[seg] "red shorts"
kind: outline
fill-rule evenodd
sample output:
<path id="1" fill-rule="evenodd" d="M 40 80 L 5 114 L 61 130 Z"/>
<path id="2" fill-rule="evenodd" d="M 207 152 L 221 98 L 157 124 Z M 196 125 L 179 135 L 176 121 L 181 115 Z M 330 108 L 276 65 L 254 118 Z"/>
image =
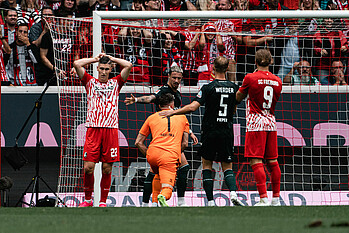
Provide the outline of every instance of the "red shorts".
<path id="1" fill-rule="evenodd" d="M 252 132 L 246 132 L 245 143 L 245 154 L 244 152 L 245 157 L 251 158 L 272 159 L 277 159 L 278 157 L 277 136 L 277 132 L 275 131 L 254 131 Z"/>
<path id="2" fill-rule="evenodd" d="M 88 161 L 97 163 L 98 162 L 111 163 L 115 162 L 120 161 L 119 151 L 118 132 L 118 128 L 100 128 L 88 127 L 86 133 L 86 139 L 84 147 L 83 158 L 84 161 Z"/>

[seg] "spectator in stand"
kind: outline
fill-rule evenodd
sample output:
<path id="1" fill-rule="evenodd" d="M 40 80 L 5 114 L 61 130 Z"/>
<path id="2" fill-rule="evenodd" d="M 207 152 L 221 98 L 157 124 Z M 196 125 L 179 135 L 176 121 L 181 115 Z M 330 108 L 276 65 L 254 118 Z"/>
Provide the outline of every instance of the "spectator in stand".
<path id="1" fill-rule="evenodd" d="M 188 0 L 163 0 L 163 5 L 162 10 L 169 11 L 197 11 L 197 8 Z M 171 28 L 181 28 L 181 26 L 178 19 L 172 19 L 174 20 L 169 20 L 168 26 Z"/>
<path id="2" fill-rule="evenodd" d="M 143 11 L 145 10 L 143 6 L 143 0 L 133 0 L 131 10 L 134 11 Z"/>
<path id="3" fill-rule="evenodd" d="M 249 0 L 235 0 L 234 3 L 234 7 L 233 5 L 234 10 L 244 11 L 249 10 Z"/>
<path id="4" fill-rule="evenodd" d="M 90 14 L 92 15 L 92 11 L 96 10 L 97 11 L 116 11 L 120 10 L 120 0 L 89 0 L 90 12 L 91 12 Z"/>
<path id="5" fill-rule="evenodd" d="M 73 13 L 68 11 L 60 11 L 56 16 L 61 18 L 56 20 L 58 25 L 53 25 L 54 29 L 53 34 L 54 32 L 55 42 L 54 44 L 49 30 L 42 38 L 40 50 L 40 56 L 43 64 L 46 66 L 47 74 L 42 81 L 43 84 L 50 80 L 53 82 L 49 85 L 56 85 L 56 80 L 51 79 L 55 71 L 58 76 L 57 78 L 69 81 L 68 77 L 69 73 L 73 75 L 72 69 L 73 67 L 73 61 L 76 60 L 78 51 L 77 47 L 76 36 L 75 37 L 76 32 L 72 31 L 71 23 L 72 22 L 68 19 L 73 17 Z M 61 63 L 61 66 L 56 68 L 54 61 L 54 54 L 53 45 L 57 51 L 57 55 L 61 57 L 61 59 L 65 59 L 65 61 Z M 64 37 L 61 36 L 64 35 Z"/>
<path id="6" fill-rule="evenodd" d="M 299 7 L 299 2 L 303 0 L 280 0 L 280 3 L 288 8 L 293 10 L 297 10 Z M 311 0 L 304 0 L 307 1 L 313 1 Z"/>
<path id="7" fill-rule="evenodd" d="M 318 10 L 320 9 L 319 4 L 317 0 L 299 0 L 298 9 L 301 10 Z"/>
<path id="8" fill-rule="evenodd" d="M 7 39 L 8 44 L 10 44 L 14 42 L 15 41 L 15 37 L 17 21 L 18 18 L 16 9 L 12 8 L 11 8 L 7 11 L 5 11 L 5 20 L 4 31 L 5 31 L 3 36 Z"/>
<path id="9" fill-rule="evenodd" d="M 22 0 L 20 6 L 16 8 L 18 16 L 18 24 L 27 24 L 30 31 L 31 26 L 35 23 L 36 23 L 40 22 L 41 18 L 39 5 L 38 4 L 36 0 Z"/>
<path id="10" fill-rule="evenodd" d="M 68 12 L 71 12 L 73 14 L 73 18 L 77 17 L 76 16 L 77 6 L 77 0 L 61 0 L 60 6 L 58 8 L 55 12 L 56 15 L 58 11 L 59 12 L 66 11 Z"/>
<path id="11" fill-rule="evenodd" d="M 128 79 L 128 82 L 144 85 L 150 85 L 149 60 L 148 62 L 150 51 L 149 49 L 151 44 L 152 34 L 147 30 L 135 27 L 123 27 L 119 32 L 119 42 L 121 46 L 121 52 L 123 55 L 123 59 L 132 63 L 133 66 Z M 140 26 L 140 22 L 135 22 L 136 25 Z"/>
<path id="12" fill-rule="evenodd" d="M 3 2 L 2 6 L 7 9 L 13 9 L 11 8 L 15 9 L 20 7 L 19 4 L 17 4 L 16 0 L 7 0 Z"/>
<path id="13" fill-rule="evenodd" d="M 210 82 L 214 80 L 213 66 L 214 60 L 218 57 L 223 55 L 226 49 L 221 36 L 218 32 L 217 28 L 213 23 L 208 23 L 202 26 L 201 34 L 199 42 L 198 51 L 198 85 L 199 87 Z"/>
<path id="14" fill-rule="evenodd" d="M 318 0 L 319 4 L 321 10 L 326 10 L 328 3 L 329 2 L 333 1 L 331 0 L 320 0 L 319 1 Z"/>
<path id="15" fill-rule="evenodd" d="M 51 35 L 49 32 L 48 23 L 51 21 L 54 14 L 53 10 L 48 6 L 44 6 L 42 10 L 42 20 L 38 23 L 34 24 L 31 29 L 29 35 L 29 39 L 31 43 L 38 47 L 40 52 L 42 45 L 41 47 L 42 38 L 43 40 L 45 34 Z M 34 65 L 35 71 L 37 84 L 40 86 L 44 85 L 53 75 L 52 70 L 49 69 L 43 62 L 39 51 L 38 55 L 37 60 L 38 62 Z M 53 81 L 48 84 L 52 85 L 56 84 L 55 80 L 51 80 Z M 45 41 L 43 47 L 45 47 L 48 41 Z M 47 40 L 47 35 L 46 38 Z"/>
<path id="16" fill-rule="evenodd" d="M 224 53 L 225 57 L 229 59 L 229 65 L 227 73 L 228 77 L 230 81 L 236 81 L 236 62 L 235 58 L 237 46 L 243 43 L 242 40 L 242 36 L 232 35 L 222 35 L 222 41 L 226 48 Z M 236 33 L 242 31 L 242 19 L 220 19 L 214 20 L 214 24 L 215 24 L 219 32 L 228 33 Z M 215 10 L 220 11 L 233 11 L 234 9 L 233 5 L 230 0 L 219 0 Z"/>
<path id="17" fill-rule="evenodd" d="M 200 19 L 187 19 L 186 21 L 187 27 L 183 33 L 180 34 L 184 36 L 178 44 L 178 48 L 182 54 L 182 59 L 184 70 L 183 76 L 184 81 L 184 85 L 195 86 L 197 85 L 198 78 L 197 67 L 198 46 L 200 34 Z"/>
<path id="18" fill-rule="evenodd" d="M 157 69 L 153 69 L 154 74 L 153 79 L 153 85 L 163 85 L 167 82 L 168 76 L 171 66 L 177 65 L 182 69 L 182 64 L 181 55 L 179 52 L 178 48 L 175 44 L 176 41 L 180 41 L 180 33 L 173 32 L 169 31 L 161 31 L 158 42 L 154 45 L 155 49 L 154 48 L 152 52 L 154 57 L 153 58 L 154 66 L 157 66 Z"/>
<path id="19" fill-rule="evenodd" d="M 285 77 L 283 81 L 284 84 L 297 85 L 320 85 L 320 83 L 317 79 L 317 78 L 312 76 L 311 67 L 309 62 L 305 60 L 301 60 L 300 62 L 295 62 L 292 68 L 288 74 Z"/>
<path id="20" fill-rule="evenodd" d="M 167 11 L 195 11 L 198 9 L 188 0 L 164 0 L 164 10 Z"/>
<path id="21" fill-rule="evenodd" d="M 348 42 L 341 29 L 335 26 L 341 21 L 336 19 L 336 23 L 333 19 L 327 18 L 329 19 L 324 19 L 322 24 L 319 30 L 315 35 L 316 36 L 315 43 L 314 47 L 315 53 L 319 58 L 316 64 L 316 74 L 319 80 L 325 78 L 330 75 L 330 69 L 332 60 L 339 60 L 344 59 L 348 52 Z"/>
<path id="22" fill-rule="evenodd" d="M 321 84 L 324 85 L 348 85 L 346 79 L 345 81 L 344 68 L 343 64 L 340 60 L 336 60 L 332 62 L 331 69 L 331 73 L 329 76 L 322 79 L 321 80 Z"/>
<path id="23" fill-rule="evenodd" d="M 51 19 L 54 16 L 52 8 L 48 6 L 46 6 L 41 9 L 43 19 L 38 23 L 35 23 L 31 28 L 30 32 L 29 33 L 29 41 L 38 47 L 40 47 L 42 38 L 45 33 L 49 31 L 48 25 L 47 25 L 46 21 Z"/>
<path id="24" fill-rule="evenodd" d="M 4 61 L 9 67 L 9 72 L 7 72 L 8 78 L 11 83 L 16 86 L 33 86 L 37 85 L 34 70 L 34 64 L 37 62 L 35 54 L 38 53 L 36 46 L 30 43 L 28 36 L 28 24 L 19 24 L 16 33 L 16 38 L 14 42 L 10 46 L 11 50 L 11 54 L 5 56 Z"/>

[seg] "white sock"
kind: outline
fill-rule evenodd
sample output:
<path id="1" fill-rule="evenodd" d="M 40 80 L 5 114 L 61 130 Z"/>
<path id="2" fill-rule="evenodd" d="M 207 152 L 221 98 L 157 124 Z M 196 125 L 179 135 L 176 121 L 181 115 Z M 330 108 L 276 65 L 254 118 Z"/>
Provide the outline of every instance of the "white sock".
<path id="1" fill-rule="evenodd" d="M 260 201 L 266 203 L 268 203 L 269 202 L 267 197 L 263 198 L 261 198 Z"/>
<path id="2" fill-rule="evenodd" d="M 186 204 L 185 199 L 185 197 L 178 197 L 178 204 Z"/>
<path id="3" fill-rule="evenodd" d="M 142 202 L 142 207 L 148 207 L 149 205 L 149 203 Z"/>
<path id="4" fill-rule="evenodd" d="M 279 197 L 273 197 L 272 200 L 272 202 L 279 202 Z"/>
<path id="5" fill-rule="evenodd" d="M 88 203 L 92 203 L 92 199 L 88 200 L 84 200 Z"/>

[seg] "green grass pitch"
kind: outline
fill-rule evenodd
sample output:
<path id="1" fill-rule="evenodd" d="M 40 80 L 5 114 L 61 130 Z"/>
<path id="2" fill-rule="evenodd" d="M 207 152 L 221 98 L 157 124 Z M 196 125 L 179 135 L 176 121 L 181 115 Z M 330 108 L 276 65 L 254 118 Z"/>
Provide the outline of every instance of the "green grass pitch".
<path id="1" fill-rule="evenodd" d="M 349 232 L 349 206 L 284 206 L 280 207 L 199 207 L 177 208 L 137 208 L 133 207 L 115 208 L 6 208 L 0 208 L 0 233 L 16 233 L 14 232 L 36 233 L 40 232 L 51 233 L 82 232 L 87 233 L 91 232 L 95 233 L 125 232 L 158 233 L 175 232 L 181 233 L 188 232 L 203 233 L 210 232 L 214 233 L 227 232 L 237 233 L 244 232 L 255 232 L 259 233 L 266 232 L 274 233 L 279 232 L 312 232 L 316 233 L 321 232 Z M 309 224 L 313 223 L 318 220 L 319 226 L 309 227 Z"/>

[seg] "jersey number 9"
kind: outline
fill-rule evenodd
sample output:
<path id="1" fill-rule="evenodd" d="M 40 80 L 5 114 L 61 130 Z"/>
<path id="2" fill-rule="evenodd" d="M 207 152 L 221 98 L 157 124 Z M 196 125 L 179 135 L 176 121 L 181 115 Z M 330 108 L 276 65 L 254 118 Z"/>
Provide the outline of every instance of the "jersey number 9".
<path id="1" fill-rule="evenodd" d="M 270 109 L 272 104 L 273 96 L 273 88 L 269 86 L 266 86 L 264 89 L 264 99 L 265 101 L 263 103 L 263 108 L 266 109 Z"/>

